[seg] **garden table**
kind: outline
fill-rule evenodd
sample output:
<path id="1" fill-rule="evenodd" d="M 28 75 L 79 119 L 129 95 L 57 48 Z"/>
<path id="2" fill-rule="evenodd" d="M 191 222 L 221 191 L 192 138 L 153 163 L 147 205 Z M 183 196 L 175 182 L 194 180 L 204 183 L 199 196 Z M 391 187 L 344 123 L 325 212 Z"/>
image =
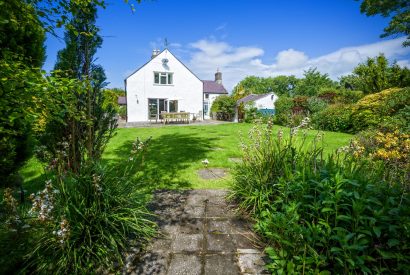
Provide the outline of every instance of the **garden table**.
<path id="1" fill-rule="evenodd" d="M 188 112 L 162 112 L 161 115 L 163 119 L 163 123 L 165 124 L 170 122 L 173 121 L 180 122 L 178 121 L 189 123 L 190 115 L 190 113 Z"/>

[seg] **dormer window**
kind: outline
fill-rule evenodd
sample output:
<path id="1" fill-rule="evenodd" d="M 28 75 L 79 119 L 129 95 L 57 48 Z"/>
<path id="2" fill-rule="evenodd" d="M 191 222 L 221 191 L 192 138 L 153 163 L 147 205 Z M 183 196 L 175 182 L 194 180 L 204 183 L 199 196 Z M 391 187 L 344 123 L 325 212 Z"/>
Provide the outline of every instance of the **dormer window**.
<path id="1" fill-rule="evenodd" d="M 165 72 L 154 72 L 154 84 L 163 85 L 172 85 L 173 83 L 173 73 Z"/>

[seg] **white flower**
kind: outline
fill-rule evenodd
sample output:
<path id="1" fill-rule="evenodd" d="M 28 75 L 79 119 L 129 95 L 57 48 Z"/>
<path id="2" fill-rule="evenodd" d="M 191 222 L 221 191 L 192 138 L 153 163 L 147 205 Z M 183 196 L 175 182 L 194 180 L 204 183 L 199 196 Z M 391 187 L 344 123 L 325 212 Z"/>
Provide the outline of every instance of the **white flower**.
<path id="1" fill-rule="evenodd" d="M 206 159 L 202 161 L 202 164 L 206 165 L 210 164 L 209 163 L 208 159 Z"/>

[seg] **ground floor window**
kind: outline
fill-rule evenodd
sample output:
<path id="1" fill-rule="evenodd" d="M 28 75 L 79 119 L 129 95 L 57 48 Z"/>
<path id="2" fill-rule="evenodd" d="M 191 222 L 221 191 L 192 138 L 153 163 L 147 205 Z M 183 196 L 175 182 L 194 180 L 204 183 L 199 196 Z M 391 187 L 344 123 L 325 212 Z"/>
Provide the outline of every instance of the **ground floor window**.
<path id="1" fill-rule="evenodd" d="M 178 112 L 178 100 L 171 100 L 156 98 L 149 98 L 148 101 L 148 118 L 149 120 L 156 119 L 161 119 L 161 113 L 164 112 L 174 112 Z"/>
<path id="2" fill-rule="evenodd" d="M 169 112 L 178 112 L 178 101 L 176 100 L 169 100 Z"/>

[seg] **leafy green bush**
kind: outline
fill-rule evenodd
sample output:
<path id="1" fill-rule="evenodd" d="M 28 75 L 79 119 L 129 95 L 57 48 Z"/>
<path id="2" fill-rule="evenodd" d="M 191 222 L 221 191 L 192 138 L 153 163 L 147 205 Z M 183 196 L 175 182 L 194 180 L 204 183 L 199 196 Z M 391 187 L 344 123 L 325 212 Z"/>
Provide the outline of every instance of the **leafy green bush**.
<path id="1" fill-rule="evenodd" d="M 361 99 L 353 107 L 352 117 L 353 128 L 355 132 L 364 130 L 370 127 L 376 127 L 386 119 L 391 116 L 393 116 L 403 108 L 410 105 L 410 88 L 391 88 L 378 93 L 368 95 Z"/>
<path id="2" fill-rule="evenodd" d="M 348 132 L 352 128 L 351 121 L 351 106 L 338 104 L 334 104 L 329 106 L 325 109 L 317 113 L 312 116 L 312 123 L 316 129 L 332 131 Z"/>
<path id="3" fill-rule="evenodd" d="M 250 133 L 250 143 L 242 144 L 243 152 L 243 162 L 236 167 L 231 197 L 237 199 L 241 208 L 251 213 L 256 221 L 255 228 L 263 237 L 268 246 L 266 251 L 270 259 L 268 267 L 272 273 L 284 274 L 329 274 L 388 273 L 405 274 L 410 264 L 410 196 L 402 186 L 391 181 L 384 166 L 361 157 L 361 150 L 353 145 L 344 152 L 324 158 L 320 133 L 308 149 L 304 145 L 306 141 L 295 133 L 298 128 L 292 129 L 290 137 L 284 138 L 282 132 L 272 133 L 271 126 L 264 128 L 253 128 Z"/>
<path id="4" fill-rule="evenodd" d="M 48 168 L 49 172 L 49 178 L 43 191 L 30 195 L 33 202 L 30 211 L 24 207 L 17 207 L 16 202 L 9 193 L 4 195 L 4 203 L 9 210 L 0 212 L 0 218 L 5 220 L 0 229 L 0 241 L 1 247 L 6 242 L 6 251 L 15 256 L 14 263 L 7 263 L 5 270 L 13 270 L 10 266 L 22 270 L 22 255 L 26 260 L 26 265 L 23 271 L 28 273 L 79 274 L 102 273 L 108 271 L 116 273 L 118 268 L 123 266 L 124 254 L 130 248 L 141 248 L 144 244 L 155 232 L 156 226 L 145 206 L 148 198 L 144 185 L 138 184 L 133 177 L 138 167 L 143 161 L 143 155 L 148 143 L 137 140 L 133 145 L 130 157 L 122 167 L 109 167 L 96 163 L 90 162 L 82 167 L 78 174 L 74 174 L 66 170 L 64 161 L 65 153 L 61 152 L 53 166 Z M 14 241 L 17 247 L 9 246 Z M 5 259 L 1 253 L 1 262 Z"/>
<path id="5" fill-rule="evenodd" d="M 325 109 L 328 105 L 326 101 L 320 98 L 316 97 L 310 97 L 307 101 L 307 108 L 311 114 L 319 112 Z"/>
<path id="6" fill-rule="evenodd" d="M 278 99 L 275 103 L 275 113 L 274 120 L 275 124 L 284 125 L 289 125 L 291 121 L 292 113 L 292 109 L 294 106 L 294 102 L 292 98 L 284 96 L 283 96 L 278 98 Z"/>
<path id="7" fill-rule="evenodd" d="M 119 109 L 118 113 L 119 115 L 122 119 L 126 119 L 127 113 L 126 107 L 124 106 L 120 106 Z"/>
<path id="8" fill-rule="evenodd" d="M 221 95 L 216 98 L 213 103 L 211 107 L 211 112 L 216 114 L 218 120 L 225 120 L 229 121 L 232 120 L 235 114 L 236 101 L 233 97 L 226 95 Z"/>
<path id="9" fill-rule="evenodd" d="M 250 123 L 261 117 L 261 114 L 259 114 L 257 108 L 252 106 L 245 106 L 245 113 L 244 120 L 246 123 Z"/>
<path id="10" fill-rule="evenodd" d="M 25 64 L 23 57 L 15 55 L 11 55 L 0 59 L 0 77 L 1 81 L 0 98 L 0 186 L 2 186 L 10 184 L 10 175 L 14 174 L 30 156 L 32 144 L 30 144 L 32 132 L 32 124 L 38 109 L 36 104 L 39 94 L 35 84 L 39 82 L 42 77 L 38 69 L 32 69 Z"/>
<path id="11" fill-rule="evenodd" d="M 344 89 L 339 91 L 338 92 L 336 96 L 336 102 L 343 104 L 350 104 L 355 103 L 361 99 L 362 97 L 363 99 L 364 94 L 362 91 L 348 90 Z"/>

